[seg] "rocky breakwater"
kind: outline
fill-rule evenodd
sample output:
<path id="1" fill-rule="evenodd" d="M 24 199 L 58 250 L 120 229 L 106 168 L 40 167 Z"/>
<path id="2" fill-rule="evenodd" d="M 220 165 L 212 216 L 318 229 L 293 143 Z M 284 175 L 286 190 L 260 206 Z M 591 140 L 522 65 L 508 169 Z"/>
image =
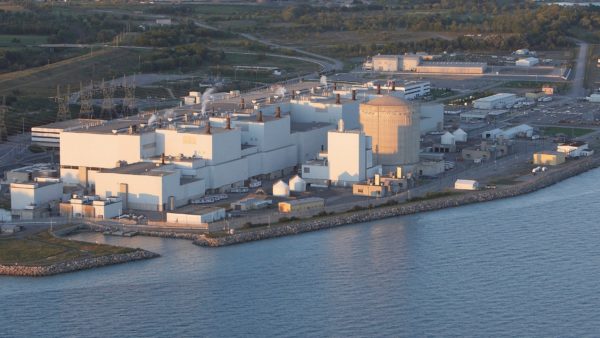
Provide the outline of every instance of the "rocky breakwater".
<path id="1" fill-rule="evenodd" d="M 77 259 L 48 265 L 40 266 L 10 265 L 0 265 L 0 275 L 35 277 L 48 276 L 63 273 L 65 273 L 104 266 L 124 263 L 134 261 L 153 258 L 160 256 L 159 254 L 140 249 L 137 250 L 127 253 L 107 255 L 105 256 Z"/>
<path id="2" fill-rule="evenodd" d="M 428 200 L 424 200 L 397 205 L 380 207 L 369 210 L 354 211 L 337 215 L 275 225 L 253 230 L 241 231 L 232 235 L 226 235 L 218 237 L 213 237 L 201 235 L 193 243 L 200 246 L 215 247 L 224 246 L 259 240 L 279 237 L 324 229 L 344 225 L 371 221 L 421 212 L 430 211 L 517 196 L 538 190 L 589 170 L 600 166 L 600 157 L 593 157 L 572 162 L 562 168 L 557 168 L 542 174 L 531 180 L 509 187 L 471 192 Z"/>

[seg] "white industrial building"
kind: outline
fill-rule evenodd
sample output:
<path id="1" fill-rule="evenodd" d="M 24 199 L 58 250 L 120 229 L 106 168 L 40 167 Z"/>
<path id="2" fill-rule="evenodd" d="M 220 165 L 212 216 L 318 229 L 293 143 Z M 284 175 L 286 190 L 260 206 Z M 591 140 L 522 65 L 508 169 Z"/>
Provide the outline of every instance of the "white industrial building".
<path id="1" fill-rule="evenodd" d="M 310 161 L 302 166 L 302 176 L 307 182 L 316 183 L 327 181 L 335 185 L 345 185 L 366 180 L 373 177 L 377 173 L 381 174 L 381 166 L 375 165 L 373 161 L 373 155 L 371 141 L 371 137 L 366 136 L 364 133 L 358 130 L 345 130 L 344 124 L 341 120 L 337 130 L 328 132 L 327 152 L 321 152 L 319 161 Z"/>
<path id="2" fill-rule="evenodd" d="M 102 199 L 97 196 L 74 196 L 67 202 L 60 203 L 60 212 L 61 216 L 78 218 L 80 217 L 109 219 L 117 217 L 122 214 L 123 208 L 121 198 L 112 196 L 105 199 Z"/>
<path id="3" fill-rule="evenodd" d="M 457 179 L 455 182 L 454 188 L 457 190 L 476 190 L 480 187 L 477 181 L 473 180 L 461 179 Z"/>
<path id="4" fill-rule="evenodd" d="M 588 156 L 593 154 L 593 150 L 590 150 L 587 143 L 580 141 L 575 141 L 573 142 L 561 144 L 557 146 L 557 151 L 565 154 L 566 157 L 571 157 L 571 158 L 575 157 Z"/>
<path id="5" fill-rule="evenodd" d="M 516 61 L 515 64 L 516 66 L 525 67 L 531 67 L 539 64 L 539 58 L 529 57 L 527 58 L 523 58 Z"/>
<path id="6" fill-rule="evenodd" d="M 218 221 L 224 219 L 226 216 L 226 212 L 225 208 L 219 207 L 198 207 L 194 205 L 192 205 L 181 208 L 168 212 L 166 216 L 166 223 L 185 225 L 201 225 Z"/>
<path id="7" fill-rule="evenodd" d="M 73 119 L 71 120 L 61 121 L 31 128 L 31 140 L 32 144 L 36 144 L 41 146 L 53 148 L 58 148 L 60 145 L 60 133 L 65 132 L 83 129 L 103 124 L 107 121 L 92 119 Z"/>
<path id="8" fill-rule="evenodd" d="M 377 55 L 372 57 L 372 70 L 382 72 L 395 72 L 402 69 L 400 58 L 398 55 Z"/>
<path id="9" fill-rule="evenodd" d="M 517 98 L 516 94 L 508 93 L 501 93 L 481 98 L 473 101 L 473 107 L 476 109 L 492 109 L 509 108 L 513 106 L 517 102 Z"/>
<path id="10" fill-rule="evenodd" d="M 532 137 L 534 132 L 534 128 L 526 124 L 523 124 L 504 129 L 496 128 L 491 130 L 485 131 L 481 134 L 483 139 L 494 140 L 498 138 L 511 139 L 518 137 L 528 138 Z"/>
<path id="11" fill-rule="evenodd" d="M 10 183 L 11 213 L 14 218 L 27 219 L 31 219 L 43 217 L 50 215 L 50 209 L 54 206 L 59 204 L 63 196 L 63 183 L 58 179 L 51 178 L 47 179 L 40 178 L 36 181 L 21 183 Z"/>

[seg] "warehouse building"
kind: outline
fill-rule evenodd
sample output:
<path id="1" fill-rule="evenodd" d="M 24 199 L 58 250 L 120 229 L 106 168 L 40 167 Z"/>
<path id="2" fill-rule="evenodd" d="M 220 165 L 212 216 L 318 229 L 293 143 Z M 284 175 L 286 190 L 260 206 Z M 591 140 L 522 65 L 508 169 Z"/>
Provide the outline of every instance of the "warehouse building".
<path id="1" fill-rule="evenodd" d="M 107 197 L 106 199 L 102 199 L 98 196 L 74 196 L 67 202 L 60 203 L 60 215 L 64 217 L 73 218 L 82 218 L 80 217 L 92 218 L 109 219 L 121 216 L 123 208 L 121 198 L 113 196 Z"/>
<path id="2" fill-rule="evenodd" d="M 402 68 L 401 67 L 400 59 L 398 55 L 377 55 L 372 57 L 372 68 L 374 71 L 385 72 L 395 72 Z"/>
<path id="3" fill-rule="evenodd" d="M 515 62 L 515 65 L 521 67 L 531 67 L 539 64 L 539 58 L 529 57 L 528 58 L 524 58 L 520 59 Z"/>
<path id="4" fill-rule="evenodd" d="M 37 218 L 47 217 L 51 215 L 53 209 L 58 210 L 58 206 L 63 196 L 63 184 L 59 179 L 51 178 L 39 178 L 35 181 L 20 183 L 10 183 L 11 213 L 14 219 L 18 219 L 29 220 Z"/>
<path id="5" fill-rule="evenodd" d="M 483 63 L 467 62 L 425 62 L 416 67 L 415 71 L 418 73 L 429 73 L 452 74 L 483 74 L 487 69 L 487 64 Z"/>
<path id="6" fill-rule="evenodd" d="M 550 165 L 552 166 L 559 165 L 565 162 L 566 158 L 566 154 L 561 152 L 555 151 L 544 151 L 540 152 L 533 153 L 533 165 Z"/>
<path id="7" fill-rule="evenodd" d="M 107 121 L 102 120 L 88 119 L 73 119 L 71 120 L 61 121 L 31 128 L 31 140 L 32 144 L 36 144 L 44 147 L 55 148 L 59 148 L 60 144 L 60 134 L 63 132 L 74 131 L 103 124 Z"/>
<path id="8" fill-rule="evenodd" d="M 311 211 L 320 210 L 324 208 L 325 202 L 323 198 L 313 197 L 306 198 L 300 199 L 281 202 L 278 203 L 279 212 L 284 213 L 298 213 Z"/>
<path id="9" fill-rule="evenodd" d="M 513 106 L 517 102 L 517 98 L 515 94 L 509 93 L 501 93 L 481 98 L 473 101 L 473 107 L 476 109 L 488 109 L 486 110 L 494 109 L 509 108 Z"/>

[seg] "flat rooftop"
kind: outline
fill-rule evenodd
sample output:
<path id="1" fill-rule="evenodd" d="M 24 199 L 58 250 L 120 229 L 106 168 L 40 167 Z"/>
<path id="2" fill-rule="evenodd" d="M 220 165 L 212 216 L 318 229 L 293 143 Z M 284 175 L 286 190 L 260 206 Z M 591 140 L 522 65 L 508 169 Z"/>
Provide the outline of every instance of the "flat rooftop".
<path id="1" fill-rule="evenodd" d="M 323 122 L 305 123 L 293 122 L 295 123 L 291 123 L 291 133 L 300 132 L 304 132 L 312 130 L 321 129 L 321 128 L 330 127 L 334 128 L 336 126 L 335 125 Z"/>
<path id="2" fill-rule="evenodd" d="M 486 63 L 474 62 L 453 62 L 431 61 L 427 61 L 422 63 L 419 67 L 435 66 L 454 67 L 484 67 L 488 65 Z"/>
<path id="3" fill-rule="evenodd" d="M 174 173 L 163 165 L 155 163 L 147 162 L 138 162 L 131 164 L 125 165 L 117 168 L 111 169 L 102 169 L 101 172 L 104 173 L 114 173 L 130 175 L 160 176 L 164 176 Z"/>
<path id="4" fill-rule="evenodd" d="M 202 215 L 221 210 L 225 210 L 222 207 L 208 206 L 190 204 L 185 206 L 181 207 L 169 212 L 170 213 L 174 213 L 198 215 Z"/>
<path id="5" fill-rule="evenodd" d="M 516 97 L 516 94 L 510 93 L 499 93 L 493 95 L 477 99 L 477 100 L 474 101 L 481 102 L 485 102 L 503 99 L 509 98 Z"/>
<path id="6" fill-rule="evenodd" d="M 85 128 L 87 126 L 97 125 L 106 123 L 106 120 L 94 119 L 72 119 L 68 120 L 56 122 L 38 126 L 32 128 L 32 130 L 41 129 L 46 129 L 67 130 L 72 130 L 81 128 Z"/>

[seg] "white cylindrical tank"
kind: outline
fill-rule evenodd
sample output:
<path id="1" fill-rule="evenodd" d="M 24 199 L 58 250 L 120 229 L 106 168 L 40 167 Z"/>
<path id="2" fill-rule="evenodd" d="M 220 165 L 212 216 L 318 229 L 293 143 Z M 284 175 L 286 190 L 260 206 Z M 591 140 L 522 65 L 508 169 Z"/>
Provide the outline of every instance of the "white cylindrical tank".
<path id="1" fill-rule="evenodd" d="M 452 133 L 454 137 L 456 142 L 466 142 L 467 140 L 468 135 L 463 129 L 459 128 L 460 129 L 457 129 Z"/>
<path id="2" fill-rule="evenodd" d="M 305 192 L 306 190 L 306 181 L 301 178 L 300 176 L 296 175 L 290 179 L 289 183 L 289 187 L 290 191 L 297 192 Z"/>
<path id="3" fill-rule="evenodd" d="M 406 100 L 397 97 L 389 96 L 382 96 L 369 101 L 360 105 L 360 110 L 359 119 L 363 132 L 372 138 L 372 148 L 375 162 L 384 166 L 395 166 L 419 163 L 419 151 L 420 131 L 419 122 L 420 118 L 418 110 L 414 109 Z"/>
<path id="4" fill-rule="evenodd" d="M 289 197 L 290 193 L 290 189 L 288 185 L 284 181 L 280 180 L 273 185 L 273 196 L 280 197 Z"/>

